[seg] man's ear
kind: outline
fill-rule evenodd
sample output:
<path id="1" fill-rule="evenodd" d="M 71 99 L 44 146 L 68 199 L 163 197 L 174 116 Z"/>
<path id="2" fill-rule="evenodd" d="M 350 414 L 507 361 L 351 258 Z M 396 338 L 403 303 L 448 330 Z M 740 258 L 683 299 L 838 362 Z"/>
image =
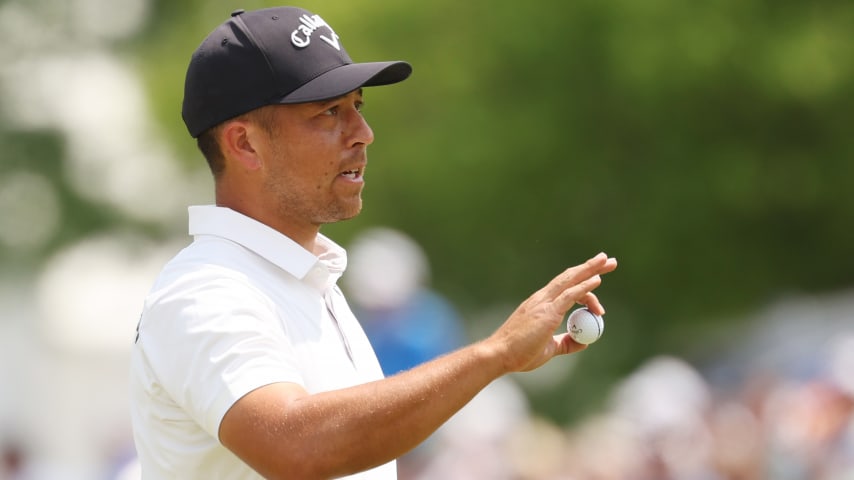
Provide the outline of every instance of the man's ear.
<path id="1" fill-rule="evenodd" d="M 240 120 L 233 120 L 226 123 L 223 127 L 220 135 L 220 147 L 226 159 L 231 159 L 239 166 L 247 170 L 255 170 L 261 167 L 263 163 L 258 151 L 259 143 L 261 139 L 259 129 L 254 125 L 248 122 Z"/>

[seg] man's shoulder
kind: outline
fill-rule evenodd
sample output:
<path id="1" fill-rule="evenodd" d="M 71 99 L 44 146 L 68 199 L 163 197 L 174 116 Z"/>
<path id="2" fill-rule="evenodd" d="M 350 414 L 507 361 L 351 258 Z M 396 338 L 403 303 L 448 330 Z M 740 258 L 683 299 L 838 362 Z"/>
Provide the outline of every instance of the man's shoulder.
<path id="1" fill-rule="evenodd" d="M 255 263 L 251 253 L 234 243 L 222 238 L 212 237 L 208 239 L 196 240 L 180 251 L 164 265 L 156 279 L 149 296 L 160 294 L 166 291 L 197 290 L 201 287 L 212 289 L 225 284 L 232 288 L 238 285 L 250 286 L 253 271 L 259 268 Z"/>
<path id="2" fill-rule="evenodd" d="M 160 277 L 170 278 L 195 274 L 200 275 L 228 275 L 240 272 L 245 273 L 262 267 L 264 262 L 249 250 L 237 243 L 221 237 L 211 236 L 199 237 L 179 252 L 163 267 Z"/>
<path id="3" fill-rule="evenodd" d="M 249 295 L 262 299 L 270 296 L 271 290 L 280 291 L 296 280 L 282 270 L 277 268 L 268 261 L 240 244 L 224 238 L 215 236 L 200 236 L 179 252 L 162 268 L 149 293 L 146 304 L 168 297 L 207 297 L 220 295 L 230 297 L 237 293 L 244 296 Z"/>

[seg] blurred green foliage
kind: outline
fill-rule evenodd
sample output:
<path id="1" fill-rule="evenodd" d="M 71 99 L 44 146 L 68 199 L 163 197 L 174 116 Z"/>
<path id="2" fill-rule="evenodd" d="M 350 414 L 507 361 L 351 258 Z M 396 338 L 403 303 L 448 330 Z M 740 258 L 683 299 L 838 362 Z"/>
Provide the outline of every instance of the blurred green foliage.
<path id="1" fill-rule="evenodd" d="M 849 187 L 854 177 L 854 142 L 849 123 L 854 107 L 854 3 L 826 1 L 718 0 L 704 3 L 656 0 L 494 2 L 435 0 L 430 2 L 330 1 L 302 3 L 334 25 L 354 61 L 405 59 L 414 64 L 414 76 L 402 84 L 367 91 L 365 112 L 378 138 L 371 148 L 364 211 L 359 218 L 323 230 L 344 245 L 359 230 L 378 223 L 402 229 L 422 243 L 431 258 L 434 286 L 468 314 L 490 305 L 514 305 L 563 269 L 603 250 L 620 259 L 620 269 L 606 278 L 598 293 L 609 311 L 607 334 L 579 360 L 586 366 L 573 379 L 575 386 L 561 384 L 534 397 L 537 408 L 558 419 L 572 417 L 564 403 L 575 402 L 574 412 L 593 408 L 610 382 L 656 351 L 701 358 L 726 341 L 727 320 L 788 292 L 819 292 L 853 284 L 854 206 Z M 251 9 L 275 4 L 259 1 L 156 0 L 148 28 L 132 42 L 117 46 L 138 65 L 149 89 L 153 109 L 187 165 L 203 165 L 180 120 L 183 76 L 190 53 L 207 33 L 236 7 Z"/>

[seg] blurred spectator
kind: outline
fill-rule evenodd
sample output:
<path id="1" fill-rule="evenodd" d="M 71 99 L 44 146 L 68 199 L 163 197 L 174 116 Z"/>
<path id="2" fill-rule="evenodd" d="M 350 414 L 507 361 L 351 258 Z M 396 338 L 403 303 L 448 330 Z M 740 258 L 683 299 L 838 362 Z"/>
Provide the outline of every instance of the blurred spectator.
<path id="1" fill-rule="evenodd" d="M 429 263 L 422 248 L 404 233 L 388 228 L 373 228 L 360 234 L 348 247 L 348 269 L 341 282 L 352 303 L 351 307 L 365 330 L 385 374 L 390 375 L 406 370 L 460 347 L 466 342 L 459 314 L 446 299 L 429 288 Z M 502 472 L 508 472 L 499 445 L 506 433 L 502 427 L 527 414 L 520 412 L 524 396 L 514 384 L 502 381 L 488 387 L 421 446 L 398 461 L 399 480 L 429 479 L 482 478 L 499 479 Z"/>
<path id="2" fill-rule="evenodd" d="M 351 306 L 372 344 L 385 374 L 392 375 L 427 361 L 462 346 L 465 339 L 459 315 L 449 302 L 428 287 L 430 273 L 427 258 L 420 246 L 409 237 L 401 232 L 387 228 L 374 228 L 364 232 L 355 239 L 348 249 L 348 268 L 342 282 L 352 302 Z"/>

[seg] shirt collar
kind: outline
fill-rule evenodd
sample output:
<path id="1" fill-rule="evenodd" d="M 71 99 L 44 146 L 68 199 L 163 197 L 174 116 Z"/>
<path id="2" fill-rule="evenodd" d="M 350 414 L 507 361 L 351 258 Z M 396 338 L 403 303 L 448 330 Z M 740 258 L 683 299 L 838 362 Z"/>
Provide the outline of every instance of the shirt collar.
<path id="1" fill-rule="evenodd" d="M 228 208 L 211 205 L 189 206 L 189 234 L 193 236 L 204 235 L 213 235 L 232 241 L 252 251 L 300 280 L 308 283 L 322 291 L 334 285 L 346 269 L 347 261 L 345 250 L 330 239 L 319 233 L 316 240 L 317 254 L 310 252 L 287 236 L 256 220 Z"/>

